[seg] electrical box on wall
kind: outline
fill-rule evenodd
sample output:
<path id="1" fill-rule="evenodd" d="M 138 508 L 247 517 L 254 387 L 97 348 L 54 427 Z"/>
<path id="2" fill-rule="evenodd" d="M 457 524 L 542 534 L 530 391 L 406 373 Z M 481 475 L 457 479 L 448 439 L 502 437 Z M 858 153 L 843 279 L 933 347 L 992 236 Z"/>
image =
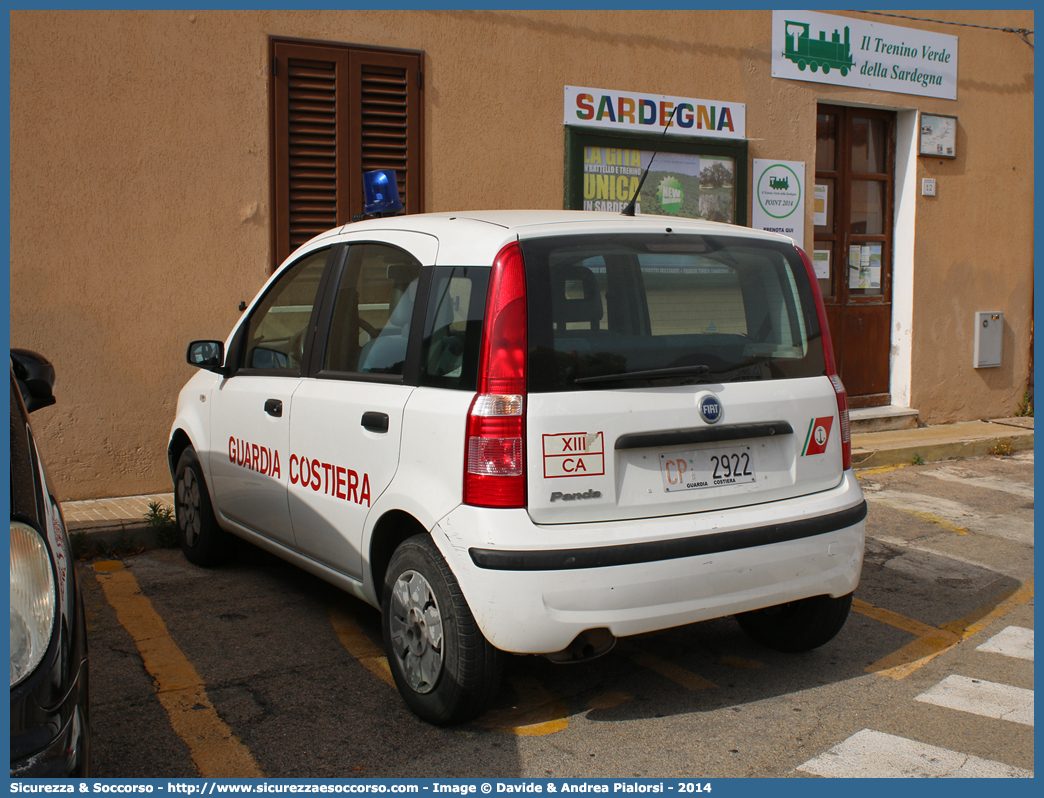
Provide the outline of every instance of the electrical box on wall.
<path id="1" fill-rule="evenodd" d="M 1002 364 L 1003 312 L 975 312 L 974 352 L 974 368 L 998 367 Z"/>

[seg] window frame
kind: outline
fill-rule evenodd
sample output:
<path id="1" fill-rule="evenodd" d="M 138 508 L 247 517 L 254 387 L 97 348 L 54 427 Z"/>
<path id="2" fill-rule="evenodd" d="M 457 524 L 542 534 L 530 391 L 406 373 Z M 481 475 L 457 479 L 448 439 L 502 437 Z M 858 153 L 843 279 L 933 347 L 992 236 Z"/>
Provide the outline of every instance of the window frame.
<path id="1" fill-rule="evenodd" d="M 290 141 L 290 58 L 332 64 L 333 99 L 325 103 L 321 121 L 309 120 L 316 128 L 333 125 L 332 135 L 317 134 L 318 160 L 326 159 L 327 166 L 317 168 L 325 188 L 310 188 L 306 199 L 323 207 L 309 209 L 323 218 L 307 229 L 314 234 L 346 224 L 364 211 L 362 172 L 382 168 L 395 168 L 405 213 L 419 213 L 424 211 L 424 51 L 273 36 L 268 39 L 271 236 L 271 270 L 275 270 L 302 242 L 302 232 L 296 233 L 291 220 L 297 206 L 292 206 L 292 168 L 306 171 L 310 168 L 290 160 L 292 151 L 301 156 L 304 145 Z M 403 115 L 402 168 L 390 166 L 393 161 L 382 160 L 381 138 L 396 139 L 381 132 L 379 89 L 367 88 L 378 70 L 402 69 Z M 330 179 L 333 183 L 334 214 L 330 216 Z M 328 165 L 332 147 L 334 165 Z M 395 153 L 395 145 L 386 150 Z"/>
<path id="2" fill-rule="evenodd" d="M 734 186 L 734 224 L 748 227 L 748 140 L 731 141 L 713 138 L 640 133 L 625 131 L 604 132 L 584 127 L 565 125 L 564 190 L 563 208 L 577 210 L 583 209 L 583 180 L 584 146 L 597 146 L 632 149 L 639 148 L 651 151 L 691 154 L 700 156 L 733 158 L 735 163 Z M 643 190 L 649 190 L 649 186 L 642 186 Z"/>
<path id="3" fill-rule="evenodd" d="M 426 306 L 432 268 L 417 259 L 415 255 L 404 248 L 388 242 L 375 239 L 359 239 L 341 245 L 341 251 L 335 265 L 329 270 L 326 291 L 316 322 L 315 339 L 310 352 L 306 357 L 309 368 L 306 375 L 324 379 L 416 385 L 420 342 L 414 332 L 415 326 L 424 319 L 423 301 Z M 419 262 L 418 285 L 410 322 L 410 333 L 407 345 L 403 374 L 389 374 L 377 372 L 342 371 L 325 368 L 326 353 L 329 347 L 329 338 L 333 328 L 334 313 L 341 287 L 346 279 L 358 285 L 360 270 L 354 266 L 349 254 L 352 247 L 379 246 L 399 251 Z"/>
<path id="4" fill-rule="evenodd" d="M 343 255 L 343 247 L 329 242 L 323 242 L 303 253 L 280 273 L 255 300 L 249 312 L 241 320 L 229 348 L 230 352 L 226 361 L 234 365 L 230 376 L 278 376 L 296 380 L 309 375 L 311 368 L 311 357 L 317 322 L 325 305 L 332 265 Z M 292 371 L 281 369 L 257 369 L 246 366 L 245 361 L 251 324 L 266 298 L 282 284 L 296 265 L 324 250 L 328 252 L 319 281 L 303 344 L 303 357 L 299 368 Z"/>
<path id="5" fill-rule="evenodd" d="M 792 243 L 751 238 L 723 233 L 692 236 L 718 244 L 714 250 L 735 246 L 747 251 L 750 258 L 768 258 L 762 266 L 752 261 L 736 264 L 747 333 L 692 331 L 654 332 L 651 312 L 652 296 L 645 279 L 647 270 L 633 254 L 605 259 L 607 289 L 621 296 L 637 298 L 637 311 L 619 316 L 635 325 L 633 330 L 614 330 L 611 326 L 572 331 L 555 327 L 551 265 L 555 249 L 577 253 L 587 238 L 599 246 L 599 236 L 587 234 L 525 238 L 522 242 L 528 289 L 529 392 L 552 393 L 580 390 L 607 390 L 615 386 L 634 387 L 641 384 L 625 377 L 618 380 L 603 379 L 601 374 L 572 373 L 583 379 L 564 383 L 557 373 L 571 351 L 576 370 L 581 366 L 576 354 L 594 359 L 628 354 L 628 348 L 637 354 L 648 354 L 672 339 L 691 339 L 692 350 L 679 349 L 679 354 L 697 353 L 703 343 L 716 350 L 726 338 L 750 338 L 750 345 L 762 344 L 751 331 L 751 308 L 764 311 L 765 319 L 770 315 L 770 302 L 752 306 L 747 299 L 760 296 L 760 289 L 749 281 L 764 275 L 778 280 L 780 319 L 787 323 L 778 327 L 780 350 L 760 353 L 772 375 L 761 379 L 773 380 L 818 377 L 827 372 L 823 349 L 817 343 L 822 337 L 812 285 Z M 650 384 L 663 387 L 692 384 L 693 374 L 666 374 L 646 378 Z M 727 377 L 742 364 L 726 364 L 722 368 L 711 368 L 703 383 L 746 381 Z M 563 339 L 587 339 L 597 344 L 585 350 L 580 347 L 559 348 Z M 650 238 L 647 233 L 620 234 L 624 248 Z M 613 285 L 611 270 L 618 270 L 631 282 L 630 286 Z M 646 364 L 644 368 L 672 368 L 674 364 Z M 620 374 L 643 371 L 643 367 L 621 369 Z M 652 274 L 660 267 L 650 263 Z M 794 348 L 794 353 L 789 354 L 781 350 Z"/>

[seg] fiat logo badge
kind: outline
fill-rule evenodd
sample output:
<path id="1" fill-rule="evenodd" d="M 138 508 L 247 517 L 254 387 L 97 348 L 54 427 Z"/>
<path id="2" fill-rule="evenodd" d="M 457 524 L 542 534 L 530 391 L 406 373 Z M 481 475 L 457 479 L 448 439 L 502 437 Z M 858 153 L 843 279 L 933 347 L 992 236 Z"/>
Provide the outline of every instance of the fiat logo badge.
<path id="1" fill-rule="evenodd" d="M 716 422 L 721 418 L 723 410 L 720 401 L 714 396 L 709 395 L 703 397 L 698 404 L 698 409 L 701 416 L 707 423 L 712 424 Z"/>

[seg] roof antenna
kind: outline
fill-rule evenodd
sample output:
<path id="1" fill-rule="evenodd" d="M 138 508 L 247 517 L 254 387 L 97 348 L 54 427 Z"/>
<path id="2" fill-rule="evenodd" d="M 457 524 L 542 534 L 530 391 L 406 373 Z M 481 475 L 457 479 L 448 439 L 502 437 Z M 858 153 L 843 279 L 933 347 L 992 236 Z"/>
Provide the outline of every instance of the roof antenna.
<path id="1" fill-rule="evenodd" d="M 648 164 L 642 174 L 638 186 L 628 204 L 622 212 L 622 215 L 631 217 L 635 216 L 635 211 L 637 199 L 647 176 L 651 168 L 652 163 L 656 156 L 676 113 L 678 105 L 673 109 L 659 141 Z"/>

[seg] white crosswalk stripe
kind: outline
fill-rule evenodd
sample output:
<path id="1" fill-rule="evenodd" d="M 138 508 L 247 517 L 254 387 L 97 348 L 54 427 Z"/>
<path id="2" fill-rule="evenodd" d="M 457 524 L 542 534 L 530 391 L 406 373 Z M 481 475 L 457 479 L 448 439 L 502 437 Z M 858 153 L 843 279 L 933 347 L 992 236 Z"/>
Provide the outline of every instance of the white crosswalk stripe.
<path id="1" fill-rule="evenodd" d="M 1007 656 L 1034 661 L 1034 630 L 1021 627 L 1009 626 L 986 642 L 978 646 L 976 650 L 1001 654 Z"/>
<path id="2" fill-rule="evenodd" d="M 1008 720 L 1030 726 L 1034 726 L 1034 691 L 957 675 L 951 675 L 915 699 L 919 701 L 992 718 Z"/>
<path id="3" fill-rule="evenodd" d="M 969 471 L 955 466 L 943 466 L 938 468 L 922 472 L 927 476 L 946 481 L 956 482 L 966 487 L 976 487 L 1008 493 L 1025 499 L 1034 500 L 1034 486 L 993 476 L 982 476 L 978 477 L 970 476 Z"/>
<path id="4" fill-rule="evenodd" d="M 799 766 L 796 770 L 824 777 L 839 778 L 902 778 L 919 777 L 952 778 L 1032 778 L 1033 772 L 1008 765 L 921 743 L 901 737 L 866 729 L 859 732 L 823 754 Z"/>
<path id="5" fill-rule="evenodd" d="M 823 777 L 884 778 L 930 777 L 935 778 L 1033 778 L 1033 771 L 869 729 L 863 729 L 822 754 L 798 766 L 795 770 Z M 981 716 L 1034 726 L 1034 691 L 959 675 L 950 675 L 914 699 L 920 702 Z M 1034 629 L 1010 626 L 978 646 L 975 650 L 1033 661 Z"/>

